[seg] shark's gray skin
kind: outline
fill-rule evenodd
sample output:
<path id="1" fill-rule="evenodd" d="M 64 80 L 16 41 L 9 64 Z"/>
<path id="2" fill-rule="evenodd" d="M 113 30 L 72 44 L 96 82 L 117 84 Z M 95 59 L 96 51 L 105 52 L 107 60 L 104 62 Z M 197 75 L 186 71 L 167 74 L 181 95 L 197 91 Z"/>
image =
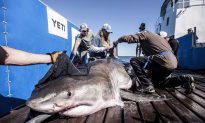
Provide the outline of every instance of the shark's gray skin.
<path id="1" fill-rule="evenodd" d="M 48 82 L 40 88 L 35 88 L 26 104 L 32 109 L 40 112 L 51 113 L 59 113 L 62 115 L 75 117 L 87 115 L 91 114 L 105 108 L 118 105 L 123 107 L 123 103 L 120 97 L 120 93 L 119 92 L 120 88 L 127 89 L 131 88 L 132 82 L 129 76 L 126 72 L 122 64 L 111 58 L 107 58 L 109 59 L 99 60 L 92 63 L 91 64 L 90 72 L 88 76 L 64 76 Z"/>

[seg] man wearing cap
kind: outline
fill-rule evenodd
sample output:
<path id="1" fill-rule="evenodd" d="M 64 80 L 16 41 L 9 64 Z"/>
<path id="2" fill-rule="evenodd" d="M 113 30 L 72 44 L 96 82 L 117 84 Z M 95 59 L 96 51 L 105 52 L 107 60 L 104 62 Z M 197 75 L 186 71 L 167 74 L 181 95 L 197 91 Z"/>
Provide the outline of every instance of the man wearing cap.
<path id="1" fill-rule="evenodd" d="M 184 92 L 188 94 L 192 92 L 195 86 L 194 85 L 194 78 L 190 76 L 182 76 L 170 77 L 170 75 L 177 67 L 177 60 L 175 56 L 172 52 L 172 49 L 166 40 L 160 36 L 154 33 L 152 33 L 148 31 L 144 31 L 133 35 L 129 35 L 120 37 L 117 41 L 113 42 L 114 46 L 117 46 L 119 42 L 120 43 L 124 42 L 131 43 L 140 43 L 143 52 L 145 56 L 144 58 L 138 57 L 133 58 L 130 60 L 130 64 L 131 64 L 137 77 L 138 77 L 140 81 L 140 86 L 136 90 L 142 92 L 147 93 L 151 93 L 155 92 L 154 85 L 155 87 L 164 88 L 170 88 L 178 86 L 183 85 L 186 91 Z M 146 71 L 147 70 L 151 70 L 152 72 L 152 76 L 151 80 L 147 78 Z"/>
<path id="2" fill-rule="evenodd" d="M 110 33 L 112 33 L 111 27 L 110 25 L 106 23 L 107 24 L 104 24 L 102 28 L 100 30 L 98 34 L 99 35 L 96 35 L 92 41 L 92 44 L 89 50 L 90 51 L 90 55 L 91 59 L 100 59 L 105 58 L 107 54 L 107 50 L 111 49 L 110 48 L 110 41 L 109 37 Z"/>
<path id="3" fill-rule="evenodd" d="M 82 23 L 80 26 L 80 34 L 77 35 L 76 38 L 74 46 L 72 53 L 75 56 L 73 57 L 77 56 L 82 60 L 83 63 L 87 63 L 87 61 L 88 49 L 89 49 L 91 45 L 91 41 L 92 41 L 94 36 L 92 32 L 89 29 L 86 23 Z M 78 52 L 79 52 L 79 56 L 78 56 Z M 72 57 L 71 58 L 72 60 Z"/>
<path id="4" fill-rule="evenodd" d="M 142 51 L 139 43 L 137 43 L 136 52 L 136 56 L 140 56 L 140 55 Z M 139 33 L 143 31 L 145 31 L 145 23 L 141 23 L 140 27 L 139 28 Z"/>

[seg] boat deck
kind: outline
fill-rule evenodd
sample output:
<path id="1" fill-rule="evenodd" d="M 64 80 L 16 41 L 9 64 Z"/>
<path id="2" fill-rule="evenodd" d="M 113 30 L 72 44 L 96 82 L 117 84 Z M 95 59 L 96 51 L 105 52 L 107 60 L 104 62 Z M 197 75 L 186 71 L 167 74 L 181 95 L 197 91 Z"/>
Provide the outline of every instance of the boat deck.
<path id="1" fill-rule="evenodd" d="M 185 73 L 192 74 L 196 81 L 196 88 L 193 93 L 189 95 L 184 95 L 184 88 L 179 88 L 173 92 L 165 90 L 161 90 L 157 89 L 156 93 L 160 95 L 165 95 L 171 98 L 170 100 L 162 101 L 143 102 L 125 101 L 125 106 L 122 108 L 118 106 L 105 109 L 99 111 L 91 115 L 83 117 L 73 118 L 64 117 L 57 115 L 55 115 L 45 120 L 44 122 L 51 123 L 127 123 L 150 122 L 157 122 L 155 123 L 168 122 L 205 122 L 205 73 L 198 73 L 187 71 L 180 71 L 175 74 L 181 74 Z M 30 110 L 27 106 L 23 106 L 23 107 L 16 109 L 12 111 L 7 115 L 1 118 L 0 119 L 0 123 L 23 123 L 25 120 Z"/>

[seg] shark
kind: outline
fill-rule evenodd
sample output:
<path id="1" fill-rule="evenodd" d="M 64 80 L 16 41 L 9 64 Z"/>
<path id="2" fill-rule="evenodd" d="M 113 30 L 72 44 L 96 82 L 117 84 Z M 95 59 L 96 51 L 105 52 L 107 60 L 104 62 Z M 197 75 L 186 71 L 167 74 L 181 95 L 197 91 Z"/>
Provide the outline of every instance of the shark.
<path id="1" fill-rule="evenodd" d="M 44 119 L 52 115 L 52 114 L 59 113 L 60 115 L 72 117 L 79 117 L 89 115 L 94 113 L 102 109 L 115 106 L 124 106 L 123 99 L 137 102 L 146 101 L 159 101 L 168 100 L 165 95 L 162 97 L 158 95 L 144 95 L 139 93 L 135 94 L 131 93 L 131 91 L 127 91 L 133 86 L 133 82 L 134 83 L 124 67 L 124 64 L 117 59 L 113 58 L 109 58 L 97 60 L 93 62 L 89 63 L 89 73 L 83 74 L 79 72 L 77 76 L 75 75 L 71 75 L 72 72 L 77 71 L 69 65 L 63 67 L 58 65 L 61 65 L 67 63 L 71 64 L 69 58 L 63 62 L 60 60 L 55 64 L 53 66 L 43 78 L 39 82 L 33 91 L 29 99 L 27 100 L 26 105 L 30 107 L 31 109 L 36 111 L 45 113 Z M 60 72 L 54 73 L 60 68 L 61 68 Z M 70 74 L 64 71 L 68 71 L 71 70 Z M 39 116 L 34 120 L 38 119 L 43 116 Z"/>
<path id="2" fill-rule="evenodd" d="M 58 113 L 65 116 L 77 117 L 91 114 L 105 108 L 115 106 L 123 106 L 123 102 L 120 96 L 120 89 L 129 89 L 132 85 L 132 81 L 131 79 L 125 70 L 122 64 L 121 64 L 114 59 L 110 58 L 106 59 L 98 60 L 91 63 L 90 67 L 89 74 L 85 76 L 72 76 L 68 75 L 62 76 L 52 80 L 50 80 L 45 84 L 39 88 L 37 87 L 32 91 L 31 97 L 27 100 L 26 104 L 35 111 L 47 113 Z"/>

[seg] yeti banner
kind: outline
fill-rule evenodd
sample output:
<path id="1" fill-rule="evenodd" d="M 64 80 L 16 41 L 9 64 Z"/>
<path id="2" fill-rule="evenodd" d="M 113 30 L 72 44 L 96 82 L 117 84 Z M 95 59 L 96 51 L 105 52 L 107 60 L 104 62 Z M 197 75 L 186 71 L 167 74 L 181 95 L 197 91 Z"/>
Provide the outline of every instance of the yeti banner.
<path id="1" fill-rule="evenodd" d="M 62 16 L 48 7 L 47 6 L 47 10 L 48 26 L 48 32 L 51 34 L 56 35 L 63 38 L 68 39 L 68 32 L 67 19 Z"/>

